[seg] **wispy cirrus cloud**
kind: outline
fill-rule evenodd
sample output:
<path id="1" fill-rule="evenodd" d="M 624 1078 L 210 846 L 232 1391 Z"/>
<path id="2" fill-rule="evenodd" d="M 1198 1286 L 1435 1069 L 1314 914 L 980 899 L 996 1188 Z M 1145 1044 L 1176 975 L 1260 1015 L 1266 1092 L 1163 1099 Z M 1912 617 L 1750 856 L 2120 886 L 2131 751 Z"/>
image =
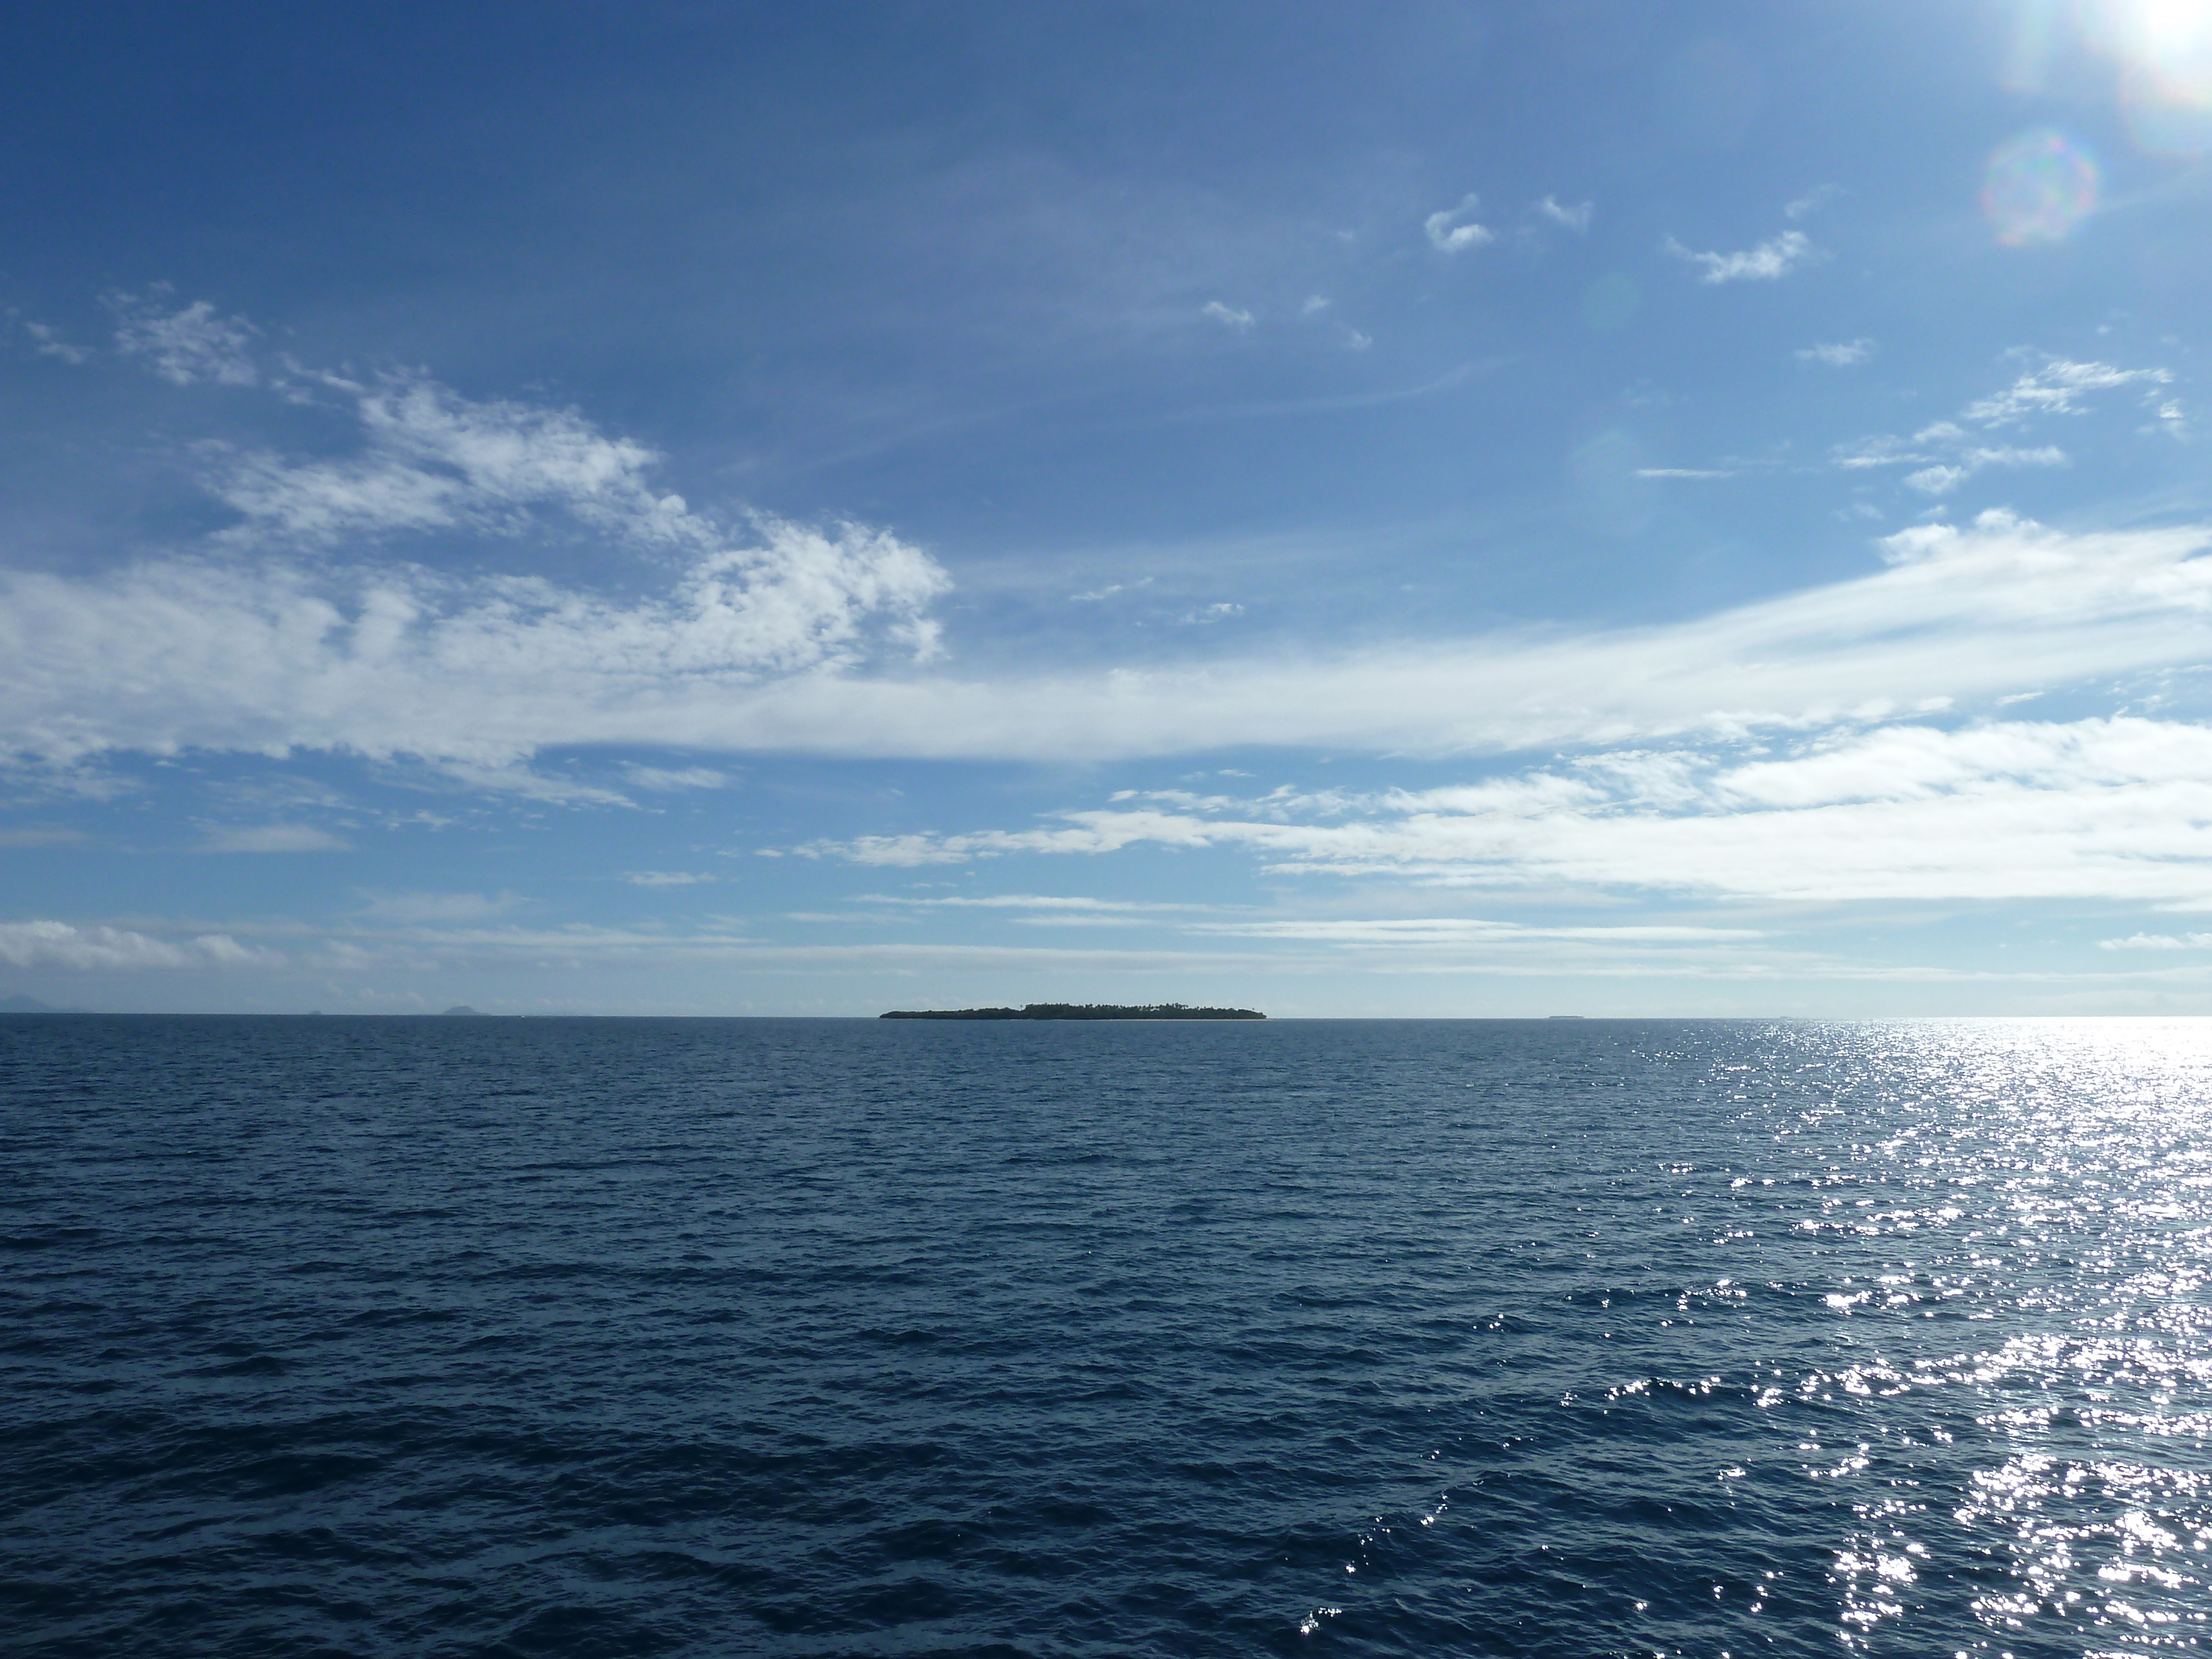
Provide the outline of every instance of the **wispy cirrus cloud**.
<path id="1" fill-rule="evenodd" d="M 2012 425 L 2033 416 L 2081 413 L 2085 393 L 2132 385 L 2161 386 L 2171 383 L 2172 372 L 2161 368 L 2124 369 L 2107 363 L 2051 357 L 2040 367 L 2022 374 L 2005 390 L 1967 405 L 1962 418 L 1985 426 Z"/>
<path id="2" fill-rule="evenodd" d="M 764 520 L 759 544 L 697 558 L 663 595 L 627 601 L 525 577 L 453 579 L 409 567 L 326 571 L 276 562 L 247 567 L 192 557 L 150 562 L 94 578 L 23 571 L 0 574 L 0 635 L 11 659 L 0 668 L 0 742 L 15 750 L 56 757 L 120 747 L 164 752 L 194 747 L 281 754 L 299 747 L 505 763 L 558 739 L 556 705 L 583 700 L 634 708 L 687 703 L 695 712 L 763 678 L 851 666 L 867 654 L 872 633 L 919 655 L 935 646 L 922 611 L 949 584 L 934 562 L 892 537 L 851 526 L 821 531 Z M 672 734 L 641 720 L 635 739 L 655 744 Z M 575 741 L 596 741 L 590 722 L 568 727 Z"/>
<path id="3" fill-rule="evenodd" d="M 2099 948 L 2106 951 L 2127 950 L 2183 951 L 2212 948 L 2212 933 L 2192 933 L 2184 935 L 2160 934 L 2139 933 L 2127 937 L 2098 940 Z"/>
<path id="4" fill-rule="evenodd" d="M 1274 874 L 1387 878 L 1449 886 L 1620 894 L 1666 892 L 1705 900 L 1826 905 L 1878 901 L 2094 900 L 2212 908 L 2212 855 L 2200 826 L 2212 817 L 2212 726 L 2123 717 L 2063 723 L 2000 722 L 1954 732 L 1917 724 L 1809 739 L 1780 754 L 1746 757 L 1683 748 L 1611 750 L 1466 787 L 1385 793 L 1322 817 L 1125 806 L 1061 811 L 1034 827 L 817 843 L 812 853 L 871 865 L 919 866 L 1030 854 L 1106 854 L 1139 846 L 1247 850 Z M 1266 933 L 1276 923 L 1204 923 L 1212 931 Z"/>
<path id="5" fill-rule="evenodd" d="M 1801 361 L 1816 362 L 1832 368 L 1846 368 L 1865 362 L 1873 353 L 1874 341 L 1862 337 L 1845 342 L 1823 343 L 1796 349 L 1795 355 Z"/>
<path id="6" fill-rule="evenodd" d="M 1593 203 L 1587 201 L 1572 204 L 1562 204 L 1554 196 L 1547 194 L 1536 204 L 1536 210 L 1545 218 L 1554 223 L 1579 233 L 1588 231 L 1593 221 L 1595 210 Z"/>
<path id="7" fill-rule="evenodd" d="M 532 681 L 579 674 L 628 699 L 854 665 L 885 649 L 925 661 L 940 648 L 929 607 L 950 586 L 933 559 L 893 537 L 856 525 L 808 527 L 750 514 L 731 525 L 656 487 L 650 447 L 602 431 L 572 410 L 465 398 L 416 373 L 359 381 L 295 369 L 293 390 L 356 422 L 356 446 L 334 457 L 206 444 L 192 452 L 204 488 L 238 515 L 207 553 L 180 550 L 89 576 L 0 572 L 0 637 L 13 651 L 0 675 L 0 752 L 59 760 L 112 749 L 213 748 L 282 754 L 301 746 L 433 758 L 492 786 L 574 798 L 580 789 L 517 771 L 540 739 L 515 743 L 486 696 L 520 713 Z M 426 532 L 505 538 L 544 518 L 652 556 L 653 583 L 623 595 L 568 587 L 536 577 L 441 574 L 383 552 Z M 174 311 L 127 298 L 116 303 L 131 343 L 171 379 L 243 380 L 220 356 L 244 337 L 198 304 Z M 211 850 L 306 850 L 334 843 L 297 824 L 222 831 Z M 629 780 L 648 790 L 720 787 L 712 769 L 641 769 Z M 123 705 L 169 729 L 122 740 L 105 727 Z M 448 739 L 422 741 L 440 723 Z M 155 707 L 179 696 L 167 719 Z"/>
<path id="8" fill-rule="evenodd" d="M 1905 477 L 1905 486 L 1934 497 L 1946 495 L 1984 468 L 2058 468 L 2069 465 L 2069 455 L 2057 446 L 2042 446 L 2031 448 L 2006 446 L 1978 446 L 1961 450 L 1954 460 L 1923 468 Z"/>
<path id="9" fill-rule="evenodd" d="M 715 790 L 729 787 L 733 780 L 726 773 L 706 767 L 665 768 L 631 763 L 623 767 L 623 778 L 636 788 L 658 793 L 672 793 L 693 790 Z"/>
<path id="10" fill-rule="evenodd" d="M 1470 191 L 1455 206 L 1431 213 L 1424 220 L 1424 231 L 1431 246 L 1446 254 L 1457 254 L 1493 242 L 1496 233 L 1474 218 L 1480 207 L 1480 196 Z"/>
<path id="11" fill-rule="evenodd" d="M 1243 613 L 1244 605 L 1232 601 L 1218 601 L 1194 608 L 1176 619 L 1180 626 L 1206 626 L 1233 619 Z"/>
<path id="12" fill-rule="evenodd" d="M 2037 415 L 2078 415 L 2087 412 L 2083 399 L 2091 392 L 2133 384 L 2158 387 L 2170 383 L 2171 373 L 2164 368 L 2124 369 L 2110 364 L 2052 358 L 1996 394 L 1969 403 L 1957 418 L 1935 422 L 1906 438 L 1885 434 L 1837 445 L 1830 453 L 1831 464 L 1849 471 L 1903 465 L 1918 469 L 1903 479 L 1908 488 L 1940 497 L 1985 468 L 2057 467 L 2069 464 L 2069 455 L 2057 445 L 1992 444 L 1979 441 L 1964 422 L 1987 430 L 2020 424 Z"/>
<path id="13" fill-rule="evenodd" d="M 156 374 L 179 386 L 204 382 L 238 386 L 253 386 L 261 377 L 249 354 L 256 330 L 242 318 L 221 316 L 212 302 L 204 300 L 174 307 L 174 293 L 167 284 L 157 284 L 146 294 L 114 293 L 106 301 L 116 319 L 115 347 L 123 356 L 143 358 Z"/>
<path id="14" fill-rule="evenodd" d="M 1568 942 L 1610 945 L 1660 945 L 1756 940 L 1770 937 L 1767 930 L 1668 924 L 1542 926 L 1474 917 L 1394 917 L 1375 918 L 1307 917 L 1190 922 L 1185 931 L 1213 935 L 1392 949 L 1510 945 Z"/>
<path id="15" fill-rule="evenodd" d="M 1155 578 L 1147 576 L 1129 583 L 1112 583 L 1093 590 L 1079 592 L 1069 595 L 1071 602 L 1080 604 L 1101 603 L 1125 592 L 1139 590 L 1152 585 Z"/>
<path id="16" fill-rule="evenodd" d="M 310 853 L 343 850 L 350 845 L 338 835 L 315 826 L 294 823 L 250 825 L 210 825 L 198 850 L 212 853 L 269 854 Z"/>
<path id="17" fill-rule="evenodd" d="M 38 355 L 52 357 L 74 366 L 80 366 L 89 361 L 94 354 L 89 349 L 70 343 L 59 327 L 34 320 L 26 320 L 22 325 L 33 342 L 33 349 Z"/>
<path id="18" fill-rule="evenodd" d="M 1848 471 L 1868 470 L 1900 465 L 1923 465 L 1933 461 L 1936 457 L 1905 439 L 1892 434 L 1882 434 L 1837 443 L 1829 453 L 1832 465 Z"/>
<path id="19" fill-rule="evenodd" d="M 1692 251 L 1670 235 L 1662 243 L 1665 251 L 1698 269 L 1700 282 L 1710 285 L 1735 282 L 1778 280 L 1818 258 L 1818 251 L 1803 232 L 1789 229 L 1749 249 L 1729 252 Z"/>
<path id="20" fill-rule="evenodd" d="M 1814 730 L 2200 659 L 2206 598 L 2201 527 L 2070 536 L 1998 515 L 1893 536 L 1881 545 L 1891 568 L 1859 579 L 1654 629 L 1511 631 L 1468 638 L 1240 656 L 1091 675 L 1006 668 L 981 676 L 914 669 L 940 649 L 931 607 L 950 580 L 927 553 L 865 526 L 811 528 L 750 514 L 734 526 L 660 489 L 650 447 L 599 429 L 574 410 L 464 397 L 417 373 L 360 380 L 290 372 L 356 428 L 355 447 L 336 456 L 215 447 L 198 452 L 206 486 L 240 515 L 210 554 L 177 553 L 99 573 L 0 572 L 0 755 L 61 764 L 108 752 L 331 750 L 430 760 L 466 783 L 568 802 L 624 803 L 617 791 L 529 770 L 530 757 L 553 744 L 635 744 L 696 751 L 1107 758 L 1258 744 L 1451 752 L 1771 730 Z M 432 531 L 504 537 L 545 515 L 649 556 L 647 582 L 599 592 L 536 577 L 434 573 L 403 559 L 408 538 Z M 2054 449 L 1971 442 L 1964 428 L 1943 422 L 1862 458 L 1882 465 L 1927 453 L 1923 468 L 2057 464 Z M 2074 396 L 2147 376 L 2106 365 L 2059 364 L 2026 377 Z M 710 788 L 723 774 L 702 764 L 632 769 L 635 789 Z M 299 826 L 260 824 L 261 851 L 307 844 Z M 1194 623 L 1235 614 L 1225 600 L 1188 613 Z"/>
<path id="21" fill-rule="evenodd" d="M 170 939 L 137 931 L 106 926 L 81 927 L 51 919 L 0 922 L 0 961 L 19 969 L 55 969 L 82 970 L 283 967 L 285 960 L 280 952 L 244 945 L 227 933 L 204 933 Z"/>
<path id="22" fill-rule="evenodd" d="M 1879 544 L 1888 567 L 1865 576 L 1662 627 L 1574 632 L 1531 629 L 1342 652 L 1253 655 L 1097 674 L 1004 671 L 985 677 L 870 672 L 871 640 L 895 632 L 945 586 L 933 562 L 879 532 L 769 525 L 764 545 L 697 563 L 664 596 L 623 601 L 522 577 L 461 580 L 398 568 L 333 571 L 173 558 L 85 577 L 24 571 L 0 574 L 0 749 L 33 758 L 199 748 L 280 754 L 297 748 L 420 757 L 493 775 L 552 744 L 642 744 L 708 753 L 747 750 L 1054 759 L 1193 752 L 1247 744 L 1451 752 L 1621 742 L 1639 737 L 1820 728 L 2203 660 L 2212 603 L 2212 526 L 2071 534 L 1990 513 L 1969 526 L 1919 526 Z"/>
<path id="23" fill-rule="evenodd" d="M 203 482 L 240 520 L 223 538 L 234 544 L 297 549 L 457 528 L 493 537 L 516 532 L 538 512 L 566 513 L 637 546 L 696 547 L 714 542 L 718 529 L 688 512 L 682 497 L 654 489 L 648 477 L 659 458 L 645 444 L 603 433 L 573 410 L 534 405 L 509 399 L 471 400 L 418 374 L 394 374 L 364 384 L 336 376 L 313 376 L 314 391 L 356 418 L 360 443 L 352 453 L 329 459 L 308 459 L 215 443 L 199 450 Z"/>

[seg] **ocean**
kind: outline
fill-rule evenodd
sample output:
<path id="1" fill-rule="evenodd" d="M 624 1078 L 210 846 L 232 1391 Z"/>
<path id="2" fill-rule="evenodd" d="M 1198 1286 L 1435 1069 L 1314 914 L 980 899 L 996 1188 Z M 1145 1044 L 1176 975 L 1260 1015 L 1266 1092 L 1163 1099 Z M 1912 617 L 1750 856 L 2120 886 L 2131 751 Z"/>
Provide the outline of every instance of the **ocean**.
<path id="1" fill-rule="evenodd" d="M 2190 1022 L 1273 1022 L 1257 1024 L 25 1017 L 0 1026 L 0 1645 L 20 1656 L 1255 1655 L 2167 1655 L 2212 1641 L 2211 1025 Z"/>

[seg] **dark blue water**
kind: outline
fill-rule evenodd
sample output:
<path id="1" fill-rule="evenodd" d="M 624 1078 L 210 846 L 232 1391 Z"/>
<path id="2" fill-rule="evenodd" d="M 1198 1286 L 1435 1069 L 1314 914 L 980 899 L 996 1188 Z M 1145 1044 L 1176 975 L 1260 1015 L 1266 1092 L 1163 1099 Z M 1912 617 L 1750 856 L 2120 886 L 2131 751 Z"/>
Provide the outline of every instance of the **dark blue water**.
<path id="1" fill-rule="evenodd" d="M 1262 1025 L 16 1018 L 0 1033 L 0 1628 L 9 1652 L 40 1655 L 1251 1654 L 2150 1655 L 2205 1641 L 2212 1525 L 2212 1032 L 2185 1024 L 1276 1023 Z"/>

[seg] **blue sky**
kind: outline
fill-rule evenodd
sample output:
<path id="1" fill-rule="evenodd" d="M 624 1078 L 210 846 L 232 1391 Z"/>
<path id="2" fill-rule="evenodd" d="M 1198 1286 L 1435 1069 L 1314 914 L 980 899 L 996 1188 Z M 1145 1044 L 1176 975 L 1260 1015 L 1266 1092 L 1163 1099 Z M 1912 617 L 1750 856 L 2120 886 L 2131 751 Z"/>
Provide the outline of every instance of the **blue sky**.
<path id="1" fill-rule="evenodd" d="M 1233 1001 L 1282 1014 L 2212 1012 L 2212 494 L 2199 364 L 2212 309 L 2212 7 L 2170 0 L 1972 4 L 243 7 L 51 9 L 20 26 L 0 118 L 0 993 L 107 1009 L 828 1013 L 1026 1000 Z"/>

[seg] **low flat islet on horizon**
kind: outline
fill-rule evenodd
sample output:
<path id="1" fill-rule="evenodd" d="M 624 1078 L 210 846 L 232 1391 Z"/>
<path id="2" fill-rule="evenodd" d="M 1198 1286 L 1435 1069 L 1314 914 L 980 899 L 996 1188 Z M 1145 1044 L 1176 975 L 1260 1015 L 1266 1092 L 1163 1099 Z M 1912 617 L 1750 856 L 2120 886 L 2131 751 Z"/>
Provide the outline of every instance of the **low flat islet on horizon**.
<path id="1" fill-rule="evenodd" d="M 884 1019 L 917 1020 L 1264 1020 L 1268 1017 L 1264 1012 L 1245 1009 L 1188 1006 L 1179 1003 L 1142 1005 L 1030 1003 L 1019 1006 L 994 1006 L 937 1011 L 890 1010 L 878 1017 Z"/>

